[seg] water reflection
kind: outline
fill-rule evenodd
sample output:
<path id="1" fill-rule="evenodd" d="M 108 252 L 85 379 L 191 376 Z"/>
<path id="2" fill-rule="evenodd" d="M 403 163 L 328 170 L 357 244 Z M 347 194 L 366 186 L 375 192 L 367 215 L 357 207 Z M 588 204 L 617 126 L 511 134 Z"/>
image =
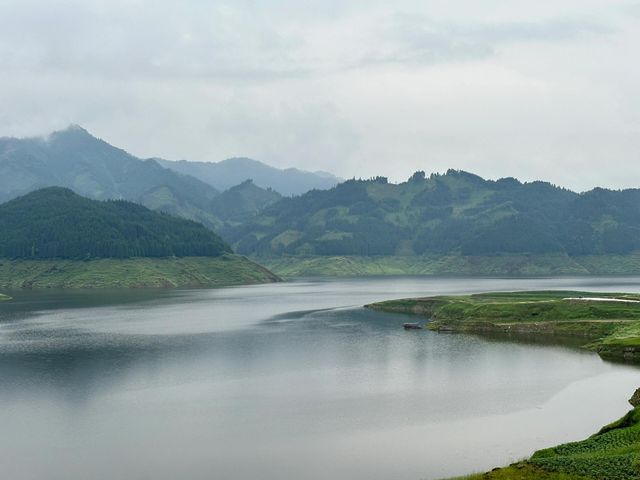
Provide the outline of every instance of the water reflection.
<path id="1" fill-rule="evenodd" d="M 108 292 L 19 292 L 14 302 L 0 306 L 0 418 L 4 433 L 0 438 L 0 461 L 10 478 L 267 478 L 433 478 L 486 468 L 521 457 L 542 446 L 583 436 L 626 410 L 625 399 L 638 381 L 637 369 L 602 362 L 596 355 L 568 347 L 527 341 L 505 342 L 497 338 L 404 331 L 400 327 L 407 317 L 363 310 L 360 305 L 384 298 L 502 289 L 557 288 L 640 291 L 639 279 L 435 279 L 401 278 L 318 281 L 212 290 Z"/>

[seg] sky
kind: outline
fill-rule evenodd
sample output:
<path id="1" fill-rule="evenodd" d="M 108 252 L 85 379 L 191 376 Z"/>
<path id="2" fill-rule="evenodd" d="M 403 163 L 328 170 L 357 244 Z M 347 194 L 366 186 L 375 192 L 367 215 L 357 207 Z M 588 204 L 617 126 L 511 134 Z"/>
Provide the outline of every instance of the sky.
<path id="1" fill-rule="evenodd" d="M 440 173 L 450 168 L 468 170 L 487 178 L 516 177 L 526 181 L 540 179 L 580 191 L 599 186 L 614 188 L 640 187 L 640 2 L 609 0 L 426 0 L 216 1 L 112 0 L 106 1 L 0 0 L 0 136 L 35 136 L 78 123 L 97 136 L 140 157 L 214 161 L 244 155 L 276 166 L 328 171 L 345 178 L 381 175 L 400 182 L 417 170 Z"/>

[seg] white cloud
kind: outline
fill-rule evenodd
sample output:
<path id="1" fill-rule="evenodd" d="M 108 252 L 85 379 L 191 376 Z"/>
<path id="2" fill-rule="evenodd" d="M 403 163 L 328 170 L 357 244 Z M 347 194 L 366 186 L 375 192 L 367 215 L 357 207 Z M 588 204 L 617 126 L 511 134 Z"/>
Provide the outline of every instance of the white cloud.
<path id="1" fill-rule="evenodd" d="M 218 160 L 230 156 L 247 155 L 281 166 L 329 170 L 345 177 L 383 174 L 399 181 L 417 169 L 438 170 L 461 167 L 489 177 L 514 176 L 526 179 L 543 178 L 580 190 L 599 184 L 613 187 L 640 186 L 640 109 L 638 51 L 640 47 L 638 4 L 608 0 L 567 0 L 560 2 L 442 0 L 422 1 L 233 1 L 24 1 L 0 0 L 0 135 L 31 135 L 78 123 L 111 142 L 141 156 Z"/>

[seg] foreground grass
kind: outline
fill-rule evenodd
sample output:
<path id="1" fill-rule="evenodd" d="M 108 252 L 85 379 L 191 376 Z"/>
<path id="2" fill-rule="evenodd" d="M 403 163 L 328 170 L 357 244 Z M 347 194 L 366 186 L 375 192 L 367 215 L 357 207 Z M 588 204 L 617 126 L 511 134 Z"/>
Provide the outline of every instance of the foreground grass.
<path id="1" fill-rule="evenodd" d="M 565 254 L 473 256 L 447 255 L 435 256 L 373 256 L 369 257 L 355 256 L 286 256 L 274 258 L 259 258 L 258 261 L 277 274 L 286 277 L 315 276 L 366 276 L 389 275 L 512 275 L 516 276 L 557 275 L 603 275 L 640 274 L 640 253 L 625 255 L 580 256 L 572 257 Z"/>
<path id="2" fill-rule="evenodd" d="M 31 288 L 86 288 L 193 287 L 211 287 L 274 282 L 280 279 L 263 267 L 241 256 L 235 255 L 224 255 L 219 257 L 153 258 L 112 259 L 99 259 L 86 261 L 58 260 L 26 261 L 0 259 L 0 288 L 8 289 Z"/>
<path id="3" fill-rule="evenodd" d="M 529 464 L 523 462 L 516 465 L 498 469 L 485 473 L 456 478 L 452 480 L 585 480 L 593 478 L 556 472 L 552 472 L 537 468 Z"/>
<path id="4" fill-rule="evenodd" d="M 619 420 L 603 428 L 596 434 L 583 441 L 569 443 L 538 451 L 531 458 L 508 467 L 481 474 L 464 477 L 468 480 L 577 480 L 582 479 L 605 480 L 628 480 L 640 478 L 640 409 L 636 407 Z"/>
<path id="5" fill-rule="evenodd" d="M 569 336 L 583 338 L 582 345 L 596 351 L 604 358 L 634 361 L 640 361 L 640 295 L 565 291 L 543 291 L 535 292 L 492 293 L 463 296 L 443 296 L 389 301 L 368 305 L 369 308 L 386 311 L 405 313 L 423 316 L 431 320 L 426 327 L 439 331 L 520 334 L 547 336 Z M 595 297 L 603 299 L 598 301 L 587 301 L 578 297 Z M 632 302 L 613 302 L 604 299 L 628 300 Z"/>

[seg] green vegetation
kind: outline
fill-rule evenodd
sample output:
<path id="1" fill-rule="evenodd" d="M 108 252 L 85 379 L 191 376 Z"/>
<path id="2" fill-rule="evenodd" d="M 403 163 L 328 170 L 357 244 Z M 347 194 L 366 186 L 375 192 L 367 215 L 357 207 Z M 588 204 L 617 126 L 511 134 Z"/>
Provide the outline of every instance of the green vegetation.
<path id="1" fill-rule="evenodd" d="M 278 277 L 262 267 L 241 256 L 226 254 L 217 257 L 150 258 L 114 259 L 97 259 L 88 261 L 66 260 L 0 260 L 0 288 L 6 289 L 33 288 L 58 288 L 181 287 L 212 287 L 273 282 L 279 281 Z"/>
<path id="2" fill-rule="evenodd" d="M 3 301 L 10 300 L 8 299 L 12 298 L 6 295 L 0 294 L 0 302 Z"/>
<path id="3" fill-rule="evenodd" d="M 636 407 L 619 420 L 603 428 L 596 434 L 585 440 L 561 445 L 536 452 L 530 459 L 501 469 L 497 469 L 487 473 L 465 477 L 468 480 L 584 480 L 630 480 L 640 478 L 640 408 Z"/>
<path id="4" fill-rule="evenodd" d="M 300 256 L 256 257 L 256 260 L 278 274 L 285 277 L 314 276 L 365 276 L 388 275 L 511 275 L 515 276 L 558 275 L 601 275 L 640 274 L 640 253 L 626 255 L 576 256 L 572 257 L 566 254 L 545 254 L 531 255 L 517 254 L 486 256 L 436 255 L 422 256 Z M 271 241 L 288 243 L 300 237 L 289 231 Z"/>
<path id="5" fill-rule="evenodd" d="M 142 206 L 124 201 L 99 201 L 86 199 L 65 188 L 48 187 L 0 205 L 0 287 L 9 289 L 24 288 L 168 287 L 187 286 L 216 286 L 271 282 L 280 280 L 274 274 L 244 257 L 233 255 L 229 246 L 210 230 L 195 222 L 152 211 Z"/>
<path id="6" fill-rule="evenodd" d="M 434 174 L 427 178 L 423 172 L 417 172 L 407 182 L 392 185 L 383 177 L 366 180 L 351 180 L 325 191 L 311 191 L 299 197 L 285 198 L 265 208 L 255 217 L 240 225 L 226 225 L 219 231 L 239 252 L 258 257 L 278 257 L 282 255 L 344 257 L 391 257 L 396 256 L 419 257 L 443 256 L 464 257 L 489 257 L 499 255 L 565 255 L 568 267 L 573 263 L 567 258 L 581 256 L 626 255 L 640 249 L 640 190 L 610 191 L 599 189 L 580 194 L 542 182 L 522 183 L 514 179 L 488 181 L 467 172 L 450 170 L 444 175 Z M 273 241 L 287 231 L 290 242 Z M 573 270 L 580 270 L 580 265 L 572 265 Z M 543 264 L 542 270 L 552 267 Z"/>
<path id="7" fill-rule="evenodd" d="M 86 199 L 65 188 L 49 187 L 31 193 L 0 205 L 0 257 L 7 258 L 34 259 L 62 258 L 67 259 L 189 256 L 218 256 L 232 251 L 218 236 L 199 223 L 151 211 L 145 207 L 125 201 L 99 201 Z"/>
<path id="8" fill-rule="evenodd" d="M 367 305 L 372 309 L 421 315 L 430 319 L 427 328 L 440 331 L 483 333 L 532 334 L 543 336 L 571 336 L 584 338 L 583 346 L 595 350 L 604 358 L 632 361 L 640 361 L 640 295 L 562 291 L 490 293 L 462 296 L 442 296 L 388 301 Z"/>
<path id="9" fill-rule="evenodd" d="M 449 170 L 446 174 L 427 175 L 418 171 L 404 183 L 390 184 L 385 177 L 346 181 L 328 190 L 305 190 L 314 185 L 325 189 L 337 179 L 306 172 L 275 170 L 245 158 L 212 164 L 139 159 L 94 137 L 79 127 L 72 127 L 43 139 L 0 138 L 0 203 L 47 185 L 61 185 L 93 199 L 127 199 L 156 210 L 194 220 L 218 232 L 237 252 L 264 260 L 286 275 L 457 274 L 515 275 L 584 274 L 640 274 L 640 217 L 640 190 L 609 191 L 600 188 L 580 194 L 543 182 L 522 183 L 512 177 L 493 181 L 462 171 Z M 307 191 L 300 196 L 280 198 L 278 184 L 284 193 Z M 256 181 L 229 187 L 253 175 Z M 224 182 L 223 195 L 210 185 Z M 275 190 L 263 189 L 257 185 L 271 185 Z"/>
<path id="10" fill-rule="evenodd" d="M 276 202 L 282 198 L 280 194 L 270 189 L 263 189 L 256 186 L 251 179 L 246 181 L 227 190 L 214 199 L 211 204 L 211 210 L 219 219 L 229 224 L 239 224 L 256 216 L 258 212 L 267 206 Z"/>

